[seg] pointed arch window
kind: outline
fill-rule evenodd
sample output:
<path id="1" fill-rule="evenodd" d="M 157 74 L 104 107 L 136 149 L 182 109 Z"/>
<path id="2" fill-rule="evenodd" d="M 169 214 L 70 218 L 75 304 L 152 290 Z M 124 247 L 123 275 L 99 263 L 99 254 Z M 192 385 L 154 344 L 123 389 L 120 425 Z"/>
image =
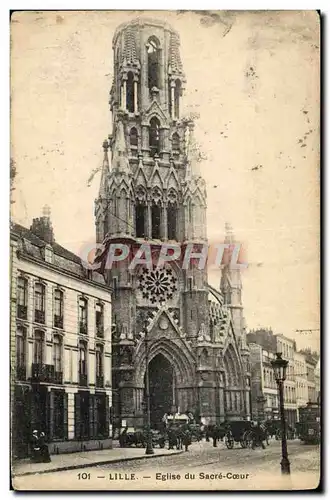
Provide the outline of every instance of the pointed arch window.
<path id="1" fill-rule="evenodd" d="M 160 150 L 160 124 L 159 120 L 155 117 L 154 117 L 150 120 L 149 135 L 149 145 L 152 157 L 156 154 L 159 154 Z"/>
<path id="2" fill-rule="evenodd" d="M 131 152 L 132 156 L 136 156 L 137 155 L 138 143 L 138 133 L 136 128 L 134 127 L 132 127 L 130 131 L 129 138 Z"/>
<path id="3" fill-rule="evenodd" d="M 147 208 L 144 202 L 142 201 L 137 201 L 137 203 L 135 207 L 135 223 L 136 237 L 141 238 L 145 238 L 146 234 L 146 216 Z"/>
<path id="4" fill-rule="evenodd" d="M 161 237 L 161 207 L 159 204 L 153 203 L 152 207 L 151 208 L 152 228 L 152 238 L 155 239 L 160 239 Z"/>
<path id="5" fill-rule="evenodd" d="M 133 113 L 134 113 L 134 76 L 132 72 L 128 72 L 127 77 L 127 81 L 126 86 L 127 84 L 126 91 L 126 108 L 128 112 Z"/>
<path id="6" fill-rule="evenodd" d="M 168 239 L 171 240 L 176 240 L 177 238 L 177 213 L 178 211 L 176 202 L 172 203 L 169 203 L 167 209 L 167 231 Z"/>
<path id="7" fill-rule="evenodd" d="M 146 47 L 147 51 L 148 67 L 148 87 L 150 91 L 154 87 L 159 88 L 160 80 L 160 43 L 156 37 L 151 37 L 148 41 Z"/>
<path id="8" fill-rule="evenodd" d="M 180 138 L 178 133 L 176 131 L 172 136 L 172 150 L 174 154 L 179 154 L 180 152 Z"/>

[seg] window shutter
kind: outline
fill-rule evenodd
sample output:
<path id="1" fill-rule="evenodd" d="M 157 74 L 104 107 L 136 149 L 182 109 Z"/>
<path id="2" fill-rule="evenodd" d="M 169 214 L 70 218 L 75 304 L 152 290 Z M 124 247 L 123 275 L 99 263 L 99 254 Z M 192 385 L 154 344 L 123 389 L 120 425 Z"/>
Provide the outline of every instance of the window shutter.
<path id="1" fill-rule="evenodd" d="M 54 437 L 54 391 L 49 391 L 51 392 L 47 392 L 46 401 L 47 401 L 46 405 L 47 409 L 47 424 L 48 430 L 47 428 L 48 440 L 52 441 Z"/>
<path id="2" fill-rule="evenodd" d="M 63 437 L 66 441 L 68 438 L 68 395 L 69 394 L 65 393 L 63 395 L 63 420 L 64 428 L 63 433 Z"/>
<path id="3" fill-rule="evenodd" d="M 99 433 L 98 431 L 99 425 L 100 414 L 99 413 L 100 406 L 99 405 L 98 396 L 95 395 L 93 399 L 94 401 L 94 418 L 93 416 L 94 422 L 94 437 L 97 438 Z"/>
<path id="4" fill-rule="evenodd" d="M 89 397 L 89 438 L 92 439 L 95 437 L 94 434 L 94 415 L 95 395 L 90 394 Z"/>
<path id="5" fill-rule="evenodd" d="M 109 403 L 109 396 L 107 395 L 106 394 L 105 401 L 106 409 L 105 407 L 106 412 L 105 429 L 105 437 L 109 437 L 109 428 L 110 420 L 112 417 L 110 412 Z"/>
<path id="6" fill-rule="evenodd" d="M 75 398 L 75 437 L 76 439 L 80 439 L 81 435 L 81 422 L 80 415 L 81 417 L 80 404 L 80 396 L 79 392 L 74 394 Z"/>

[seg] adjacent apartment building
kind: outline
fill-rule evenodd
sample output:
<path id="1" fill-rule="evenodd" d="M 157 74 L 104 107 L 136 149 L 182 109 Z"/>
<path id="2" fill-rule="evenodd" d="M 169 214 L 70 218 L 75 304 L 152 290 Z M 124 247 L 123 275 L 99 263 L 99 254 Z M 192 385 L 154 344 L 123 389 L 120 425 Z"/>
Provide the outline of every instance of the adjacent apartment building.
<path id="1" fill-rule="evenodd" d="M 299 407 L 304 406 L 309 402 L 317 402 L 320 393 L 319 374 L 317 367 L 317 358 L 306 351 L 297 351 L 296 344 L 294 340 L 281 334 L 273 334 L 271 329 L 261 329 L 247 334 L 247 340 L 250 351 L 251 377 L 251 394 L 252 418 L 278 418 L 279 414 L 278 407 L 278 391 L 271 364 L 276 352 L 281 352 L 284 359 L 288 361 L 286 377 L 284 384 L 284 408 L 287 421 L 289 425 L 294 425 L 299 419 Z"/>
<path id="2" fill-rule="evenodd" d="M 31 434 L 34 429 L 44 431 L 50 444 L 50 452 L 54 453 L 111 447 L 111 432 L 110 417 L 112 400 L 111 381 L 111 295 L 102 275 L 86 269 L 82 264 L 80 258 L 55 242 L 49 214 L 34 220 L 30 230 L 15 223 L 11 228 L 11 371 L 12 449 L 14 458 L 28 455 Z"/>

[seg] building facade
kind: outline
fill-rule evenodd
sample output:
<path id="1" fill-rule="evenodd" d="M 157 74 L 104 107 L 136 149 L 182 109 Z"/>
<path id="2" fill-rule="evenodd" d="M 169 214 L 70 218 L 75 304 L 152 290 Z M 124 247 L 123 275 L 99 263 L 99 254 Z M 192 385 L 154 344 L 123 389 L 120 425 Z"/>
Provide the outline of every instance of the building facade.
<path id="1" fill-rule="evenodd" d="M 12 448 L 14 457 L 22 457 L 28 454 L 33 429 L 45 432 L 51 453 L 57 453 L 111 447 L 111 430 L 109 414 L 112 402 L 111 383 L 111 296 L 109 288 L 100 274 L 88 271 L 82 266 L 80 258 L 65 249 L 55 242 L 49 215 L 34 220 L 30 230 L 14 223 L 11 229 L 11 367 Z"/>
<path id="2" fill-rule="evenodd" d="M 294 352 L 294 365 L 295 369 L 294 371 L 295 375 L 296 387 L 296 394 L 297 400 L 296 398 L 297 410 L 297 421 L 299 421 L 299 408 L 306 406 L 307 402 L 309 401 L 308 396 L 307 373 L 306 359 L 305 355 L 299 352 Z"/>
<path id="3" fill-rule="evenodd" d="M 251 411 L 253 420 L 275 419 L 279 418 L 279 405 L 277 385 L 275 380 L 271 361 L 276 358 L 274 353 L 266 350 L 260 345 L 251 342 L 249 343 L 251 371 Z"/>
<path id="4" fill-rule="evenodd" d="M 234 315 L 221 290 L 208 286 L 206 266 L 199 266 L 199 259 L 190 259 L 187 268 L 183 270 L 182 260 L 168 262 L 160 267 L 156 265 L 163 242 L 179 248 L 181 257 L 188 250 L 198 255 L 207 244 L 206 225 L 206 187 L 200 171 L 200 157 L 194 136 L 194 122 L 181 117 L 182 97 L 186 81 L 180 56 L 180 42 L 178 33 L 162 21 L 138 19 L 118 27 L 113 38 L 114 68 L 110 102 L 113 120 L 111 137 L 103 143 L 104 159 L 99 194 L 95 204 L 96 235 L 98 243 L 104 242 L 108 251 L 115 243 L 129 247 L 128 258 L 105 267 L 108 282 L 113 288 L 113 365 L 114 411 L 116 425 L 142 426 L 145 416 L 145 373 L 148 359 L 152 424 L 157 426 L 165 412 L 191 410 L 206 421 L 213 422 L 226 418 L 244 418 L 249 412 L 249 387 L 248 354 L 242 322 L 241 298 L 233 293 L 232 304 L 238 300 Z M 153 264 L 149 265 L 146 260 L 132 268 L 134 257 L 147 242 Z"/>
<path id="5" fill-rule="evenodd" d="M 296 388 L 295 366 L 294 357 L 294 353 L 296 349 L 296 345 L 295 341 L 281 334 L 276 334 L 276 352 L 282 352 L 282 357 L 288 361 L 286 375 L 286 379 L 284 383 L 284 406 L 286 419 L 289 425 L 294 425 L 297 420 L 297 411 Z"/>
<path id="6" fill-rule="evenodd" d="M 279 400 L 276 382 L 274 378 L 271 362 L 275 357 L 275 353 L 281 352 L 283 358 L 288 361 L 286 376 L 283 389 L 285 417 L 289 425 L 294 425 L 299 419 L 299 408 L 306 405 L 308 401 L 317 402 L 319 383 L 319 377 L 317 367 L 317 358 L 307 351 L 297 351 L 296 344 L 294 340 L 281 334 L 274 335 L 271 329 L 261 329 L 247 333 L 247 340 L 250 351 L 251 373 L 251 397 L 252 415 L 256 418 L 262 414 L 267 418 L 277 418 L 279 414 L 278 409 Z"/>

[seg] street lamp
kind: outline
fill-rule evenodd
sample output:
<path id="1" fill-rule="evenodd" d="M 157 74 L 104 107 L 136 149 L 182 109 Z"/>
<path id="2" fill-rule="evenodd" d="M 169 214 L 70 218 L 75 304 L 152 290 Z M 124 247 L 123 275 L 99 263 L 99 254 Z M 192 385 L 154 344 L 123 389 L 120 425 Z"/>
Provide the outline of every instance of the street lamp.
<path id="1" fill-rule="evenodd" d="M 146 392 L 147 414 L 147 443 L 146 447 L 145 454 L 149 455 L 154 454 L 154 451 L 152 445 L 151 425 L 150 418 L 150 397 L 149 374 L 149 350 L 148 341 L 149 343 L 148 334 L 148 322 L 146 319 L 144 322 L 144 331 L 145 335 L 144 339 L 145 345 L 146 367 Z"/>
<path id="2" fill-rule="evenodd" d="M 286 430 L 286 424 L 284 412 L 283 384 L 286 378 L 286 369 L 288 364 L 287 360 L 282 359 L 282 353 L 276 353 L 276 359 L 271 362 L 279 392 L 279 401 L 282 431 L 282 453 L 281 468 L 282 474 L 290 474 L 290 463 L 288 457 L 287 447 Z"/>

